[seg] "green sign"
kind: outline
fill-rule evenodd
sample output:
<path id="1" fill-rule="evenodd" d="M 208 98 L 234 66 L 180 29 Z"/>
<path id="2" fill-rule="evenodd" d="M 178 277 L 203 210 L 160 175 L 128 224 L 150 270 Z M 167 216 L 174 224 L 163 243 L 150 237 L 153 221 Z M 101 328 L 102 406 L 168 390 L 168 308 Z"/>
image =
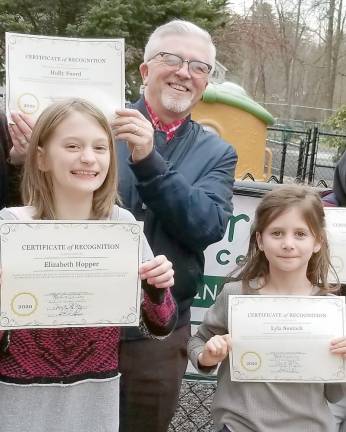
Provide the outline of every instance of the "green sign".
<path id="1" fill-rule="evenodd" d="M 204 284 L 196 295 L 194 299 L 193 306 L 198 307 L 209 308 L 215 301 L 217 296 L 221 290 L 224 283 L 226 277 L 218 276 L 204 276 Z"/>

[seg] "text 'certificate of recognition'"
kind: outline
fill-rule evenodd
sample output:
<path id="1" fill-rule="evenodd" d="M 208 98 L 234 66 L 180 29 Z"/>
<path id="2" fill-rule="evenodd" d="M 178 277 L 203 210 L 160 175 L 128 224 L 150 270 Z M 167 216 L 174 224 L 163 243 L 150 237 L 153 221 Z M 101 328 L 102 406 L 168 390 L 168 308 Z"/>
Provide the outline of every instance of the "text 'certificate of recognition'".
<path id="1" fill-rule="evenodd" d="M 236 381 L 275 382 L 304 382 L 309 383 L 346 382 L 346 374 L 345 359 L 339 355 L 331 354 L 329 350 L 331 339 L 344 336 L 345 320 L 345 298 L 336 296 L 284 296 L 236 295 L 229 297 L 229 330 L 232 340 L 232 349 L 230 356 L 231 380 Z"/>
<path id="2" fill-rule="evenodd" d="M 86 99 L 99 107 L 109 119 L 116 109 L 125 107 L 125 76 L 124 39 L 86 39 L 29 35 L 14 33 L 6 33 L 6 103 L 7 114 L 11 111 L 19 111 L 31 115 L 36 118 L 44 109 L 52 103 L 66 98 L 75 97 Z"/>
<path id="3" fill-rule="evenodd" d="M 326 226 L 328 238 L 328 241 L 330 248 L 331 261 L 341 283 L 346 283 L 346 212 L 346 208 L 324 208 L 326 219 Z M 335 282 L 335 277 L 334 279 L 332 273 L 329 278 L 331 282 Z"/>
<path id="4" fill-rule="evenodd" d="M 137 326 L 139 322 L 140 308 L 141 282 L 138 273 L 138 268 L 142 261 L 142 222 L 125 223 L 110 221 L 39 221 L 31 222 L 3 221 L 0 225 L 0 254 L 2 271 L 0 328 L 5 329 L 28 328 L 125 325 Z"/>

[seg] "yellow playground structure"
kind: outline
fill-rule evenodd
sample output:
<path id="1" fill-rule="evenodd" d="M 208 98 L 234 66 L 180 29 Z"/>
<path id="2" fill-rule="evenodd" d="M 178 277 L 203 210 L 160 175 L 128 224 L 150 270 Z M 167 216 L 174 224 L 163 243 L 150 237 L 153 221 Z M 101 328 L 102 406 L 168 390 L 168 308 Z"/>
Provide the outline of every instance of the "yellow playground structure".
<path id="1" fill-rule="evenodd" d="M 194 107 L 192 114 L 192 118 L 202 124 L 208 129 L 216 133 L 236 148 L 239 158 L 236 171 L 236 178 L 240 180 L 245 178 L 250 174 L 257 181 L 265 181 L 271 174 L 271 168 L 272 162 L 270 149 L 266 148 L 267 126 L 274 124 L 274 119 L 271 114 L 260 105 L 248 96 L 244 89 L 238 85 L 230 82 L 225 82 L 221 84 L 209 84 L 204 92 L 202 100 Z"/>

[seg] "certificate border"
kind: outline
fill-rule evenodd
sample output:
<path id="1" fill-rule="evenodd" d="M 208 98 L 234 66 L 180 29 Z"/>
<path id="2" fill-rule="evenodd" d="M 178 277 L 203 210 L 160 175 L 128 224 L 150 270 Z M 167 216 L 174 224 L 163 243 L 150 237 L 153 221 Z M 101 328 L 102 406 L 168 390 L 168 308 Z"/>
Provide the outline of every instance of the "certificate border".
<path id="1" fill-rule="evenodd" d="M 329 238 L 329 228 L 328 223 L 329 221 L 328 216 L 328 212 L 329 214 L 336 213 L 344 213 L 346 216 L 346 209 L 342 207 L 325 207 L 324 209 L 326 221 L 326 225 L 327 237 L 330 244 L 332 243 Z M 346 279 L 339 276 L 338 272 L 336 272 L 337 275 L 340 283 L 346 283 Z M 335 280 L 328 275 L 328 281 L 333 284 L 334 282 L 335 284 Z M 345 267 L 346 265 L 346 252 L 345 254 L 345 258 L 343 263 Z M 343 273 L 346 274 L 346 268 Z"/>
<path id="2" fill-rule="evenodd" d="M 113 220 L 105 220 L 101 221 L 97 220 L 92 221 L 80 220 L 67 220 L 63 221 L 53 220 L 24 220 L 8 219 L 6 220 L 0 220 L 0 264 L 3 260 L 2 255 L 3 234 L 1 234 L 1 229 L 3 225 L 63 225 L 116 225 L 125 225 L 139 228 L 139 232 L 141 235 L 137 244 L 137 262 L 138 268 L 141 263 L 140 258 L 143 246 L 143 221 L 134 221 L 130 222 Z M 0 330 L 21 329 L 58 328 L 73 327 L 105 327 L 116 326 L 120 327 L 125 326 L 130 326 L 134 321 L 127 320 L 126 322 L 102 322 L 90 323 L 92 322 L 78 324 L 65 322 L 60 324 L 43 325 L 32 323 L 24 325 L 1 325 L 1 321 L 0 322 Z M 141 290 L 141 280 L 139 274 L 137 275 L 136 292 L 136 303 L 135 310 L 129 312 L 128 316 L 134 315 L 139 318 L 140 314 L 141 298 L 140 294 Z M 0 290 L 0 320 L 10 320 L 6 315 L 2 315 L 1 309 L 2 297 L 2 290 Z"/>
<path id="3" fill-rule="evenodd" d="M 285 299 L 290 299 L 294 298 L 297 299 L 322 300 L 327 301 L 327 300 L 340 302 L 342 311 L 342 336 L 345 337 L 345 296 L 302 296 L 280 295 L 275 296 L 265 295 L 234 295 L 230 294 L 228 297 L 228 316 L 232 307 L 232 303 L 231 299 L 237 299 L 266 298 L 275 299 L 280 298 Z M 234 373 L 235 369 L 234 364 L 233 351 L 229 353 L 230 360 L 230 376 L 232 381 L 239 382 L 265 382 L 269 383 L 273 382 L 302 383 L 339 383 L 346 382 L 346 374 L 343 378 L 337 379 L 312 379 L 300 380 L 296 378 L 292 379 L 259 379 L 253 378 L 243 379 L 234 377 Z M 232 336 L 232 314 L 230 319 L 229 315 L 228 317 L 229 332 Z M 346 359 L 343 357 L 342 362 L 344 373 L 346 370 Z"/>
<path id="4" fill-rule="evenodd" d="M 121 107 L 119 108 L 124 108 L 126 103 L 125 92 L 125 86 L 126 82 L 125 77 L 125 38 L 86 38 L 64 37 L 53 36 L 37 35 L 19 33 L 11 32 L 5 32 L 5 39 L 6 67 L 5 65 L 6 73 L 6 85 L 5 83 L 6 101 L 5 105 L 6 107 L 6 113 L 9 118 L 10 114 L 10 100 L 12 100 L 11 93 L 11 87 L 12 89 L 10 74 L 11 65 L 10 63 L 11 57 L 9 53 L 10 37 L 14 36 L 18 38 L 30 39 L 58 40 L 62 40 L 86 43 L 120 42 L 122 44 L 121 57 Z"/>

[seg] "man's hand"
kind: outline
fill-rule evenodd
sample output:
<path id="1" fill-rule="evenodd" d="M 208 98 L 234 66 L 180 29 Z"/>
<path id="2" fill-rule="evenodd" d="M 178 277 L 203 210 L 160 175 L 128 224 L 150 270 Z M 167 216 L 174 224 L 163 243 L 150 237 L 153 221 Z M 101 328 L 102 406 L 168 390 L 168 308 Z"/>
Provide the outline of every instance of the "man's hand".
<path id="1" fill-rule="evenodd" d="M 152 152 L 153 146 L 153 128 L 150 122 L 138 111 L 134 109 L 125 109 L 123 110 L 116 111 L 116 118 L 112 121 L 111 126 L 114 132 L 116 139 L 126 140 L 132 155 L 132 161 L 135 163 L 140 161 L 148 156 Z"/>
<path id="2" fill-rule="evenodd" d="M 10 151 L 10 160 L 13 165 L 20 165 L 24 163 L 31 135 L 35 122 L 33 118 L 23 113 L 19 113 L 11 112 L 11 118 L 15 124 L 9 124 L 9 131 L 11 138 L 13 146 Z"/>
<path id="3" fill-rule="evenodd" d="M 216 335 L 211 338 L 204 346 L 203 351 L 199 354 L 198 359 L 198 363 L 203 367 L 211 367 L 216 365 L 220 362 L 223 361 L 228 354 L 231 349 L 231 338 L 229 334 L 223 335 Z"/>

